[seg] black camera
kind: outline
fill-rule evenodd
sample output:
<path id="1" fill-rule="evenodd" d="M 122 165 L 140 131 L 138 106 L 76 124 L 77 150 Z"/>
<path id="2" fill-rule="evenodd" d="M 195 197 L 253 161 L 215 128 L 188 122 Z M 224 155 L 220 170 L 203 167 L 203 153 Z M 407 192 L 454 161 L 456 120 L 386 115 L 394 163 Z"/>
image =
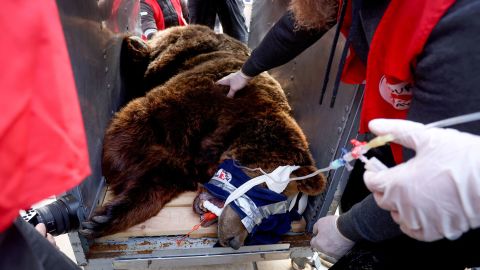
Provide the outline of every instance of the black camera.
<path id="1" fill-rule="evenodd" d="M 78 212 L 79 213 L 80 202 L 76 197 L 70 194 L 66 194 L 58 199 L 54 202 L 40 208 L 27 210 L 24 214 L 21 214 L 23 219 L 34 226 L 40 223 L 44 223 L 48 232 L 54 236 L 70 232 L 78 229 L 80 224 Z"/>

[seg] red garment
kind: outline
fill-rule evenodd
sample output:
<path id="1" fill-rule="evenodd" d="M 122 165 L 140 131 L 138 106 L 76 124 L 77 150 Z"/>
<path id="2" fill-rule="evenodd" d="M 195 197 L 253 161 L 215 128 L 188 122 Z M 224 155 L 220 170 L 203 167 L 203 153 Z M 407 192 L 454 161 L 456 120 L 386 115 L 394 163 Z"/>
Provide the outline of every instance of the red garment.
<path id="1" fill-rule="evenodd" d="M 389 5 L 378 26 L 372 39 L 366 67 L 351 49 L 342 76 L 342 81 L 346 83 L 359 83 L 366 82 L 360 122 L 360 132 L 367 132 L 369 121 L 378 118 L 387 118 L 402 119 L 406 118 L 412 95 L 411 90 L 414 79 L 413 73 L 416 65 L 417 57 L 421 54 L 431 32 L 441 18 L 456 0 L 437 0 L 433 1 L 417 0 L 392 0 Z M 349 2 L 345 19 L 342 29 L 342 34 L 348 34 L 352 19 L 351 2 Z M 398 163 L 402 161 L 402 153 L 400 145 L 391 145 L 395 159 Z"/>
<path id="2" fill-rule="evenodd" d="M 158 30 L 162 30 L 166 29 L 164 19 L 163 12 L 160 6 L 157 1 L 158 0 L 145 0 L 146 3 L 151 6 L 154 13 L 154 16 L 156 24 Z M 184 26 L 185 22 L 183 18 L 181 4 L 180 5 L 180 0 L 166 0 L 171 2 L 177 14 L 178 20 L 180 26 Z"/>
<path id="3" fill-rule="evenodd" d="M 47 197 L 64 191 L 80 183 L 90 172 L 85 134 L 71 67 L 55 1 L 16 0 L 3 2 L 0 11 L 0 27 L 3 37 L 0 47 L 0 58 L 2 62 L 0 68 L 0 231 L 5 230 L 19 213 L 19 209 L 27 209 L 33 204 Z"/>

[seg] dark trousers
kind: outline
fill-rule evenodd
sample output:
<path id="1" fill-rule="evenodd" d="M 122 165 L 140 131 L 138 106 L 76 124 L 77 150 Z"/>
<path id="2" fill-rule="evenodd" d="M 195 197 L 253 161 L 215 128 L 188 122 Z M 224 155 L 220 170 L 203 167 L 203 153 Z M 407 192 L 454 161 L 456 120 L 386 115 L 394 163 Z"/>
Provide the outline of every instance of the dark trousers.
<path id="1" fill-rule="evenodd" d="M 188 0 L 189 20 L 190 24 L 198 24 L 205 25 L 214 30 L 216 15 L 218 15 L 224 33 L 246 44 L 248 37 L 247 28 L 245 22 L 244 11 L 244 5 L 242 0 Z"/>
<path id="2" fill-rule="evenodd" d="M 478 243 L 480 243 L 480 229 L 475 229 L 466 233 L 459 239 L 452 241 L 445 239 L 433 242 L 424 242 L 418 241 L 403 235 L 390 240 L 377 243 L 364 242 L 356 244 L 353 249 L 338 261 L 330 270 L 342 270 L 346 269 L 353 270 L 407 270 L 443 269 L 454 270 L 463 270 L 468 267 L 476 267 L 480 266 L 480 257 L 478 249 Z"/>

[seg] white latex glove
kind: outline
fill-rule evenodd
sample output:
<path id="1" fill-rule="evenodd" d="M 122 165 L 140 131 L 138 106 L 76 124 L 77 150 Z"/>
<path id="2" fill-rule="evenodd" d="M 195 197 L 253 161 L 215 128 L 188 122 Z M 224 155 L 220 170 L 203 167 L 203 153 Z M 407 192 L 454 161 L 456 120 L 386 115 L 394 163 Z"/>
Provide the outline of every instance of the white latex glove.
<path id="1" fill-rule="evenodd" d="M 409 121 L 378 119 L 370 122 L 369 127 L 372 132 L 378 135 L 393 134 L 396 142 L 416 151 L 416 156 L 407 162 L 396 166 L 390 169 L 377 172 L 366 171 L 364 175 L 365 182 L 380 207 L 390 211 L 393 218 L 400 226 L 401 230 L 408 235 L 419 240 L 432 241 L 445 237 L 449 239 L 456 239 L 469 229 L 480 227 L 480 137 L 450 129 L 431 128 L 427 129 L 424 125 Z"/>
<path id="2" fill-rule="evenodd" d="M 330 262 L 330 263 L 334 263 L 345 254 L 354 246 L 354 242 L 342 235 L 338 229 L 336 224 L 338 216 L 334 215 L 330 215 L 319 219 L 314 225 L 313 232 L 315 235 L 312 239 L 310 243 L 312 247 L 318 251 L 320 257 Z"/>
<path id="3" fill-rule="evenodd" d="M 233 98 L 236 92 L 244 88 L 246 84 L 253 78 L 246 75 L 240 70 L 238 71 L 230 74 L 217 81 L 217 84 L 228 86 L 230 87 L 230 89 L 227 95 L 227 97 Z"/>

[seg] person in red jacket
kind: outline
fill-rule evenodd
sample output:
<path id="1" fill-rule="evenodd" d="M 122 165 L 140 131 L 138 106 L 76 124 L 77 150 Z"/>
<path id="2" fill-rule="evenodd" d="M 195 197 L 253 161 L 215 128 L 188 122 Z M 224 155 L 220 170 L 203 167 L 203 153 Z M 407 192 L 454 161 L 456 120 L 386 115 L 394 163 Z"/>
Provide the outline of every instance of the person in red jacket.
<path id="1" fill-rule="evenodd" d="M 182 4 L 180 0 L 141 0 L 140 5 L 141 26 L 142 30 L 142 35 L 144 39 L 150 39 L 157 31 L 166 29 L 166 28 L 174 26 L 181 26 L 186 25 L 182 10 Z"/>
<path id="2" fill-rule="evenodd" d="M 228 96 L 233 98 L 255 75 L 288 62 L 318 40 L 337 23 L 347 39 L 334 89 L 338 89 L 340 77 L 344 83 L 365 83 L 365 89 L 360 122 L 360 131 L 368 138 L 389 127 L 388 131 L 397 135 L 405 130 L 420 129 L 421 125 L 406 122 L 375 122 L 370 120 L 379 118 L 404 119 L 425 124 L 456 116 L 477 112 L 480 99 L 478 92 L 480 63 L 480 2 L 476 0 L 379 0 L 375 1 L 359 0 L 293 0 L 290 9 L 270 30 L 240 70 L 221 79 L 217 83 L 229 86 Z M 364 172 L 363 164 L 357 162 L 347 185 L 366 182 L 373 193 L 362 198 L 350 208 L 342 208 L 342 215 L 321 217 L 314 226 L 315 237 L 311 241 L 312 246 L 333 261 L 345 256 L 351 259 L 346 263 L 343 259 L 330 269 L 358 269 L 348 263 L 371 269 L 460 269 L 480 265 L 479 253 L 470 247 L 480 242 L 479 213 L 477 209 L 479 194 L 478 166 L 469 155 L 466 145 L 477 145 L 478 138 L 471 135 L 480 135 L 480 121 L 455 126 L 455 129 L 470 134 L 457 137 L 462 147 L 451 148 L 454 144 L 440 139 L 453 132 L 433 129 L 427 139 L 417 134 L 425 142 L 397 140 L 397 144 L 381 149 L 381 153 L 394 169 L 380 173 Z M 420 152 L 435 145 L 442 148 L 442 144 L 451 152 L 432 152 L 430 156 Z M 367 252 L 349 253 L 351 248 L 366 248 Z M 461 156 L 461 162 L 447 162 L 446 159 Z M 409 174 L 391 176 L 402 168 Z M 426 198 L 435 198 L 439 203 L 434 206 Z M 414 168 L 411 164 L 425 164 L 423 168 Z M 412 206 L 412 200 L 424 202 Z M 375 123 L 370 131 L 369 122 Z M 416 157 L 411 149 L 418 150 Z"/>

